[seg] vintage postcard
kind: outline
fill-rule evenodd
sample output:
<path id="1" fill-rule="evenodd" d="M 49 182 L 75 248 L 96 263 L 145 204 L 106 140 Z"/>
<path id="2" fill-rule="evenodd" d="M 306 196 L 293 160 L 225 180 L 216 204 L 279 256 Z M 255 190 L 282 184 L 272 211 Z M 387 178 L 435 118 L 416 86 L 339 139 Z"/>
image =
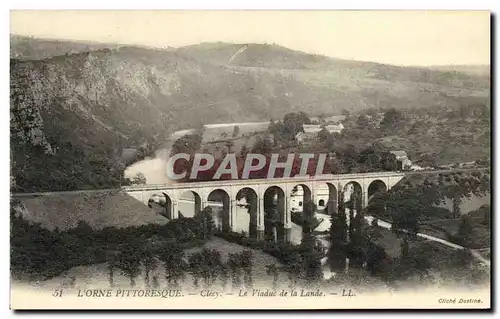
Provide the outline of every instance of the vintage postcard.
<path id="1" fill-rule="evenodd" d="M 491 309 L 491 129 L 490 12 L 484 11 L 11 11 L 10 50 L 10 233 L 11 309 Z"/>

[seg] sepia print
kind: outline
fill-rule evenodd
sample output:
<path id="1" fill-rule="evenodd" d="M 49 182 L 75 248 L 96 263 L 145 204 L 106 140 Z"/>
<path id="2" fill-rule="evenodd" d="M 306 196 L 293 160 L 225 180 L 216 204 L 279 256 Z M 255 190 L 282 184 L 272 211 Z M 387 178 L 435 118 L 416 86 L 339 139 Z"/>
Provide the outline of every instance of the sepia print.
<path id="1" fill-rule="evenodd" d="M 486 11 L 11 11 L 10 56 L 10 185 L 11 309 L 486 309 L 490 309 L 491 210 L 490 177 L 491 154 L 490 13 Z"/>

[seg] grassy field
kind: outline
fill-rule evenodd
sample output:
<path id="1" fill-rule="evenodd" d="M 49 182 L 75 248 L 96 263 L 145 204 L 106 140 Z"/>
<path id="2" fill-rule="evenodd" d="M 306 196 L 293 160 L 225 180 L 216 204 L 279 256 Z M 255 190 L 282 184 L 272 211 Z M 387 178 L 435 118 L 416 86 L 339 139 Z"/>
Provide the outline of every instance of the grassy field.
<path id="1" fill-rule="evenodd" d="M 239 154 L 244 146 L 249 150 L 254 146 L 257 140 L 262 134 L 254 132 L 252 133 L 246 133 L 245 136 L 238 135 L 238 137 L 233 138 L 228 135 L 230 137 L 224 137 L 218 136 L 213 140 L 208 140 L 203 142 L 201 149 L 203 152 L 207 152 L 213 155 L 217 158 L 221 157 L 223 152 Z M 227 143 L 230 141 L 232 145 L 229 151 Z"/>

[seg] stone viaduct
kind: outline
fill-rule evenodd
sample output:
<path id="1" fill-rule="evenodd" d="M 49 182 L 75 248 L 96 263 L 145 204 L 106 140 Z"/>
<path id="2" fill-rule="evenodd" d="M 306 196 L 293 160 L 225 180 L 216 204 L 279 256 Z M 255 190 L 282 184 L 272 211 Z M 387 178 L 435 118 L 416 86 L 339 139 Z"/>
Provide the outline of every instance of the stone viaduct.
<path id="1" fill-rule="evenodd" d="M 327 186 L 328 190 L 328 200 L 327 204 L 328 212 L 335 213 L 338 208 L 337 200 L 339 191 L 345 192 L 348 185 L 361 195 L 363 208 L 367 206 L 370 198 L 378 191 L 388 190 L 399 182 L 406 174 L 401 172 L 378 172 L 368 173 L 312 176 L 287 178 L 265 179 L 229 180 L 155 185 L 141 185 L 124 187 L 123 190 L 130 196 L 150 206 L 152 198 L 160 196 L 165 197 L 165 215 L 171 219 L 179 218 L 179 204 L 186 193 L 193 198 L 195 215 L 215 200 L 223 203 L 223 211 L 226 212 L 222 222 L 222 227 L 229 230 L 236 231 L 244 229 L 246 225 L 238 225 L 237 206 L 240 199 L 245 198 L 248 204 L 248 212 L 250 216 L 250 236 L 259 239 L 263 238 L 265 228 L 264 224 L 267 200 L 271 198 L 276 202 L 281 222 L 282 230 L 278 237 L 285 241 L 289 241 L 291 225 L 291 195 L 294 188 L 301 186 L 304 204 L 311 200 L 314 204 L 318 188 Z"/>

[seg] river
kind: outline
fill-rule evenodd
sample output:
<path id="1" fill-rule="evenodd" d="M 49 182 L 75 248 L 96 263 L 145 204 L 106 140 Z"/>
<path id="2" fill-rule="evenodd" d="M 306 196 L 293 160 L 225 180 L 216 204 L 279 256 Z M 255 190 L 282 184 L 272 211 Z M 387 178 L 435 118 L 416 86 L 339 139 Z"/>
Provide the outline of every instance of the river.
<path id="1" fill-rule="evenodd" d="M 127 167 L 124 173 L 124 177 L 132 179 L 139 173 L 143 173 L 148 184 L 171 184 L 176 182 L 168 178 L 167 173 L 167 165 L 171 150 L 171 147 L 176 140 L 185 135 L 193 132 L 193 130 L 188 129 L 177 131 L 171 134 L 170 138 L 163 144 L 164 148 L 156 151 L 154 158 L 148 157 Z M 483 205 L 490 203 L 491 198 L 489 193 L 485 196 L 481 197 L 473 196 L 467 199 L 463 199 L 460 206 L 462 213 L 467 213 L 478 208 Z M 250 122 L 246 123 L 233 123 L 211 124 L 205 125 L 205 131 L 209 130 L 226 129 L 230 131 L 236 126 L 248 129 L 261 129 L 266 122 Z M 179 209 L 186 217 L 194 215 L 194 199 L 191 194 L 187 193 L 182 196 L 187 198 L 179 203 Z M 318 200 L 322 198 L 327 203 L 327 195 L 328 191 L 324 192 L 318 189 L 318 194 L 314 197 Z M 248 217 L 245 208 L 241 213 L 239 207 L 237 216 L 242 219 L 241 222 L 247 221 Z M 452 210 L 452 201 L 448 199 L 443 206 Z M 293 205 L 299 209 L 299 199 L 293 201 Z M 351 190 L 347 190 L 345 198 L 349 198 Z M 249 229 L 240 229 L 247 232 Z"/>
<path id="2" fill-rule="evenodd" d="M 194 129 L 186 129 L 173 132 L 168 140 L 164 144 L 163 148 L 155 152 L 155 157 L 148 157 L 127 167 L 124 173 L 124 177 L 131 179 L 135 177 L 137 173 L 143 173 L 148 184 L 165 184 L 176 183 L 167 177 L 166 170 L 167 164 L 173 143 L 178 139 L 183 136 L 194 132 Z M 235 126 L 239 126 L 241 133 L 246 133 L 265 130 L 269 124 L 269 122 L 244 122 L 240 123 L 232 123 L 210 124 L 205 125 L 205 135 L 211 135 L 215 134 L 220 135 L 223 131 L 227 134 L 231 134 Z"/>

